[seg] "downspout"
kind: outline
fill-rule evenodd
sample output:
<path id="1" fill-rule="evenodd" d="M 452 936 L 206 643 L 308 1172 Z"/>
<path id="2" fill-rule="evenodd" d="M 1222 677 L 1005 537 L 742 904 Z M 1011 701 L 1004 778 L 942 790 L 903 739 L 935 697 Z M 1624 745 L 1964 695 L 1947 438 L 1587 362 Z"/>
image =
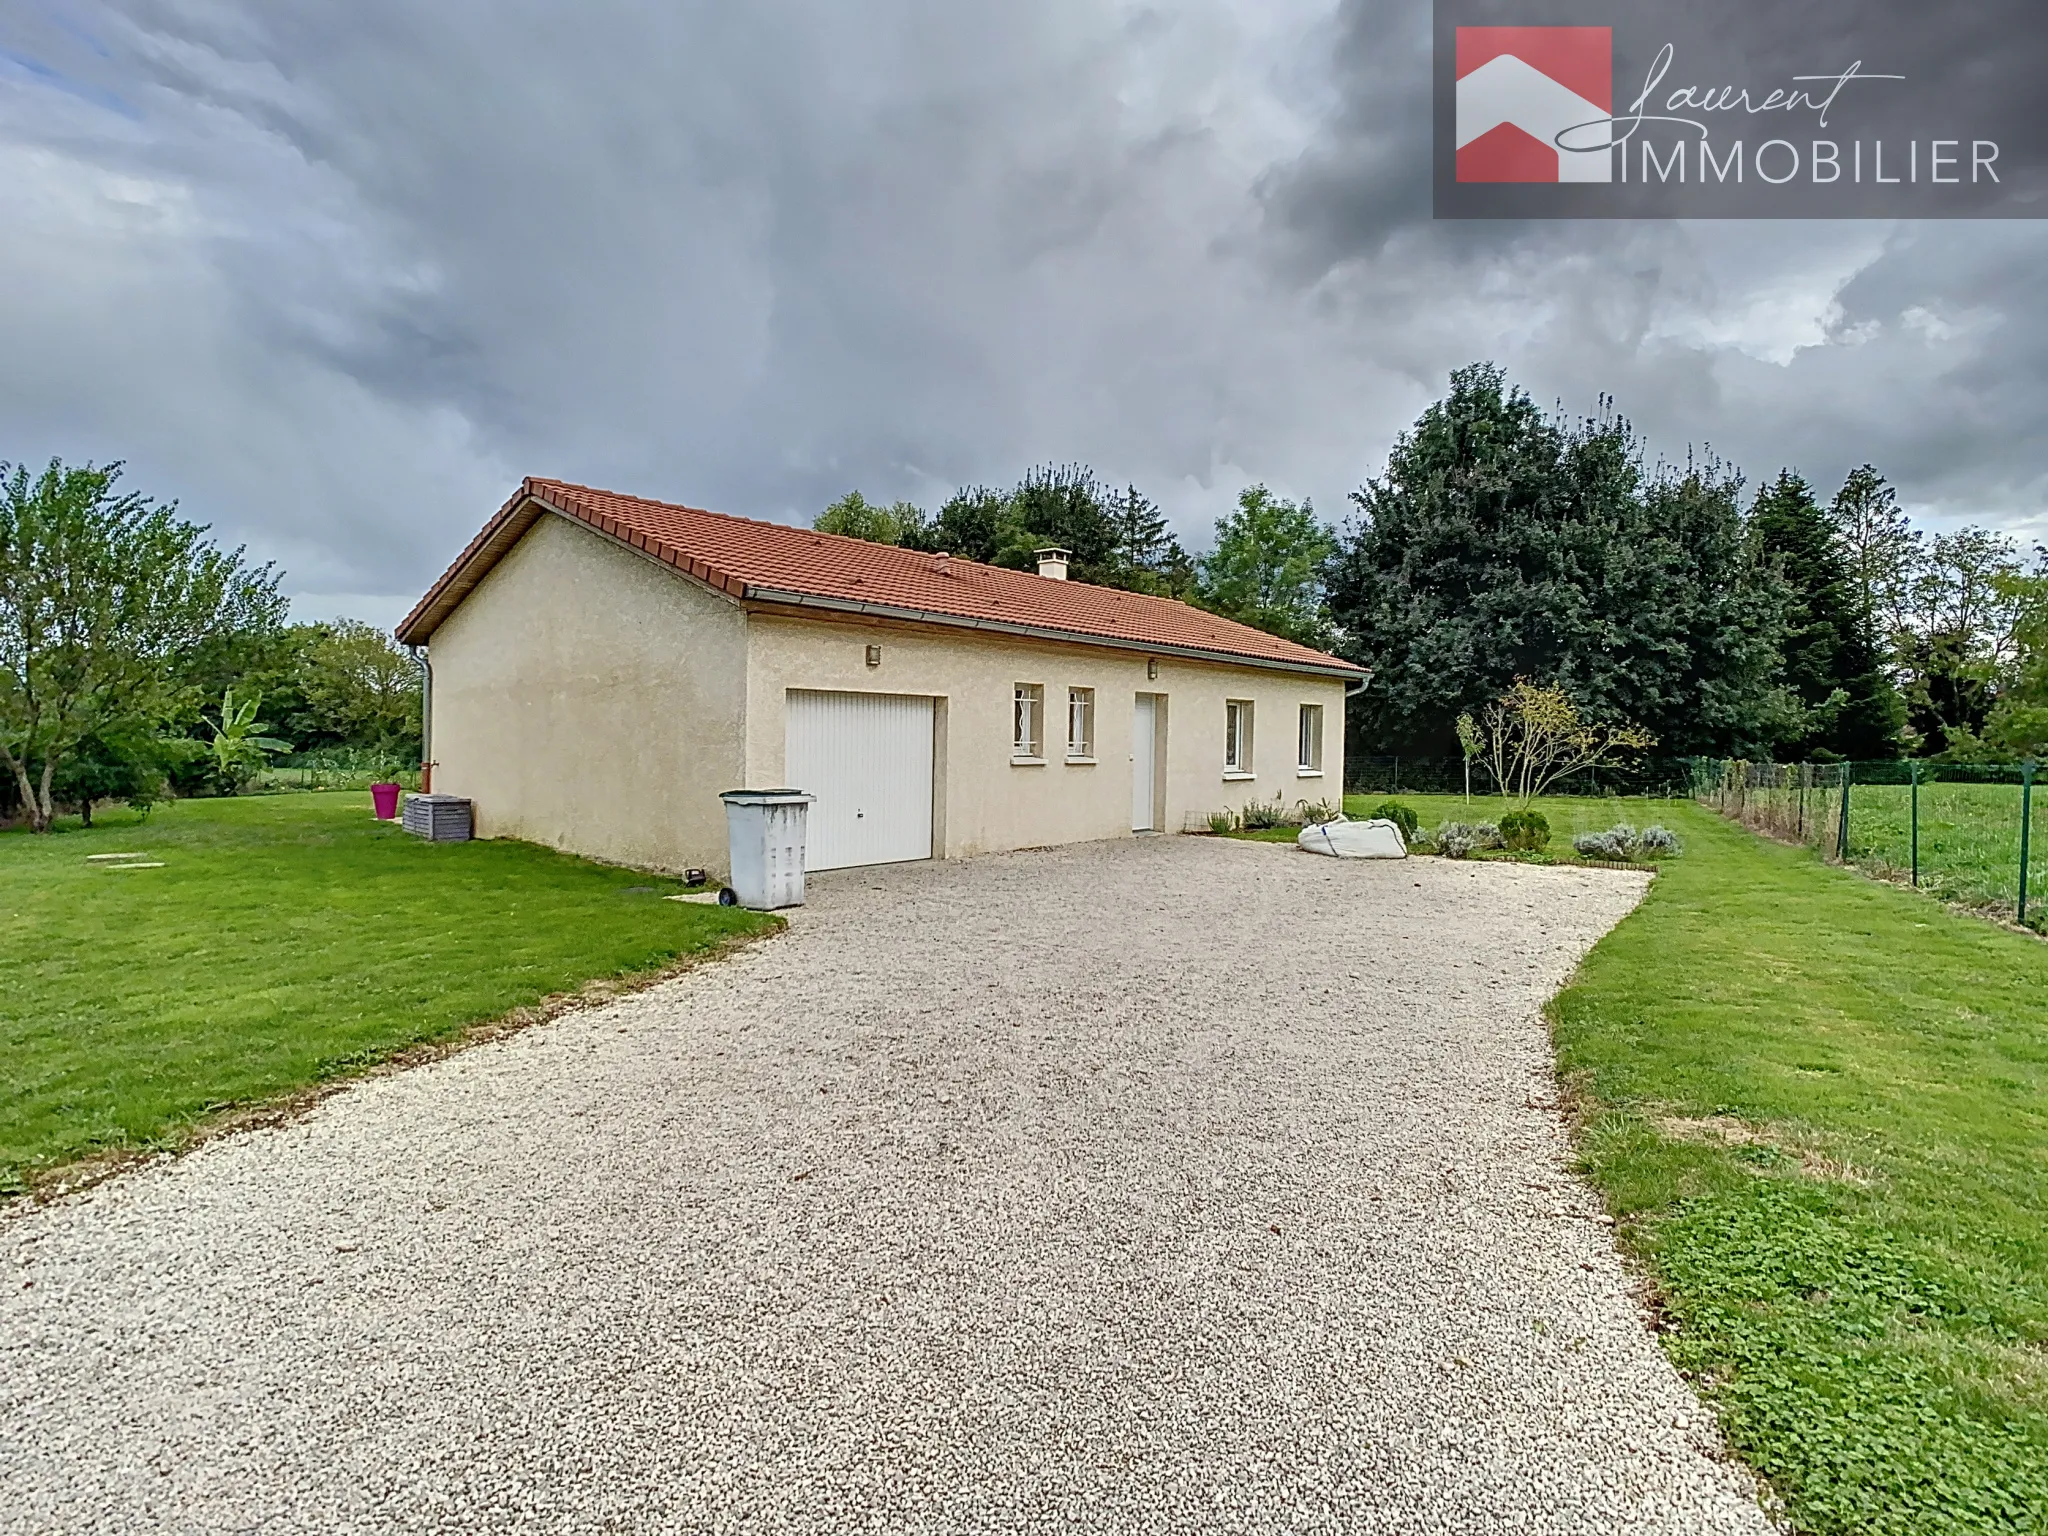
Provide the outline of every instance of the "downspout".
<path id="1" fill-rule="evenodd" d="M 407 649 L 420 672 L 421 686 L 421 793 L 431 793 L 431 777 L 433 765 L 431 746 L 432 674 L 426 645 L 408 644 Z"/>
<path id="2" fill-rule="evenodd" d="M 1343 699 L 1344 705 L 1340 715 L 1339 730 L 1344 733 L 1343 739 L 1348 747 L 1348 704 L 1353 698 L 1360 697 L 1374 676 L 1372 670 L 1365 670 L 1363 676 L 1346 683 Z M 1340 782 L 1337 793 L 1337 807 L 1341 816 L 1346 785 Z M 1348 750 L 1346 756 L 1346 776 L 1351 769 Z"/>

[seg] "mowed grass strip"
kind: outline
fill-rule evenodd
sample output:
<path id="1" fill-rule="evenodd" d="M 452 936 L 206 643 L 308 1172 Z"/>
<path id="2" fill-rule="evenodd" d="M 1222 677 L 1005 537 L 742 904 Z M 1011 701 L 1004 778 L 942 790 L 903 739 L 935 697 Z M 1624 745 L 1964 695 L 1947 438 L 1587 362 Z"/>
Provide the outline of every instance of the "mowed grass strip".
<path id="1" fill-rule="evenodd" d="M 1584 1167 L 1608 1196 L 1623 1238 L 1662 1289 L 1670 1353 L 1717 1408 L 1732 1445 L 1776 1486 L 1799 1528 L 1824 1533 L 2038 1532 L 2048 1528 L 2048 946 L 1758 837 L 1701 809 L 1675 806 L 1670 823 L 1688 840 L 1686 855 L 1664 866 L 1643 905 L 1597 947 L 1551 1009 L 1561 1066 L 1580 1103 Z"/>
<path id="2" fill-rule="evenodd" d="M 338 793 L 184 801 L 160 807 L 147 821 L 119 812 L 91 830 L 0 834 L 0 1191 L 20 1192 L 40 1173 L 95 1153 L 173 1147 L 216 1113 L 289 1095 L 595 980 L 651 971 L 735 937 L 761 932 L 776 920 L 741 911 L 662 900 L 678 883 L 506 841 L 430 845 L 372 817 L 367 793 Z M 162 868 L 123 870 L 88 855 L 136 852 Z"/>

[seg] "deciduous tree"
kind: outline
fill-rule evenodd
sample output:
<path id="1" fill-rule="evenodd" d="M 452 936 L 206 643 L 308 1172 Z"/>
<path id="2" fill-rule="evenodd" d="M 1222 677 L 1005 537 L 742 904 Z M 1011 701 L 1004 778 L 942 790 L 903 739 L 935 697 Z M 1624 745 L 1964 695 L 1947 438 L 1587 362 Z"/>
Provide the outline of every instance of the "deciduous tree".
<path id="1" fill-rule="evenodd" d="M 1336 547 L 1334 533 L 1317 519 L 1310 501 L 1297 503 L 1278 497 L 1261 483 L 1241 492 L 1236 510 L 1217 520 L 1215 548 L 1197 561 L 1196 598 L 1204 606 L 1227 617 L 1307 645 L 1322 647 L 1330 643 L 1331 621 L 1325 590 L 1326 567 Z"/>
<path id="2" fill-rule="evenodd" d="M 971 486 L 953 493 L 912 546 L 933 552 L 949 554 L 988 564 L 1015 536 L 1009 496 L 988 486 Z"/>
<path id="3" fill-rule="evenodd" d="M 1982 733 L 1987 755 L 2022 758 L 2048 756 L 2048 550 L 2038 551 L 2034 573 L 2004 577 L 2004 595 L 2013 608 L 2014 661 Z"/>
<path id="4" fill-rule="evenodd" d="M 1983 732 L 2017 652 L 2016 628 L 2021 610 L 2016 595 L 2023 568 L 2013 540 L 1980 528 L 1968 527 L 1935 535 L 1911 570 L 1893 650 L 1911 726 L 1924 753 L 1939 754 L 1962 746 Z"/>
<path id="5" fill-rule="evenodd" d="M 175 504 L 157 504 L 139 493 L 116 491 L 120 465 L 68 467 L 55 460 L 38 476 L 0 463 L 0 764 L 14 779 L 33 830 L 47 831 L 54 814 L 53 786 L 57 773 L 88 739 L 153 726 L 176 715 L 184 701 L 180 668 L 206 641 L 227 632 L 276 628 L 284 609 L 273 568 L 247 566 L 241 550 L 223 551 L 205 539 L 206 528 L 177 518 Z"/>
<path id="6" fill-rule="evenodd" d="M 914 545 L 927 522 L 923 510 L 904 500 L 885 507 L 870 504 L 858 490 L 853 490 L 831 503 L 814 521 L 817 531 L 859 538 L 872 542 L 896 545 Z"/>
<path id="7" fill-rule="evenodd" d="M 1501 697 L 1488 703 L 1481 711 L 1474 733 L 1498 794 L 1518 799 L 1524 807 L 1570 774 L 1600 767 L 1617 765 L 1656 745 L 1656 737 L 1644 729 L 1624 723 L 1596 723 L 1585 720 L 1565 690 L 1557 686 L 1541 687 L 1519 678 Z M 1461 740 L 1471 717 L 1459 717 Z"/>
<path id="8" fill-rule="evenodd" d="M 315 636 L 300 654 L 297 672 L 300 692 L 321 733 L 350 745 L 417 761 L 420 744 L 420 673 L 414 662 L 380 629 L 346 617 L 318 627 Z"/>
<path id="9" fill-rule="evenodd" d="M 830 505 L 813 523 L 818 530 L 1019 569 L 1034 570 L 1038 549 L 1057 546 L 1070 552 L 1070 580 L 1184 597 L 1193 583 L 1193 566 L 1153 504 L 1133 487 L 1108 493 L 1086 465 L 1068 464 L 1033 467 L 1007 492 L 974 485 L 954 493 L 931 518 L 908 501 L 878 507 L 853 490 Z"/>

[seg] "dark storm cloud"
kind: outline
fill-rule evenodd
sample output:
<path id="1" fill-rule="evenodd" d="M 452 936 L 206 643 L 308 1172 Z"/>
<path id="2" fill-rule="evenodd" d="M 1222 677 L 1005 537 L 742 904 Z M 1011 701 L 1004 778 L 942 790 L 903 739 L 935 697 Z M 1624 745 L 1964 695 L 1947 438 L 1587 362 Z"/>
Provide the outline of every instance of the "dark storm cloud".
<path id="1" fill-rule="evenodd" d="M 1670 450 L 1707 437 L 1745 463 L 1880 461 L 1922 499 L 2012 520 L 2039 503 L 2021 423 L 2042 397 L 2031 226 L 1986 243 L 1860 226 L 1740 239 L 1672 226 L 1446 226 L 1427 222 L 1427 10 L 1415 5 L 1251 2 L 1169 7 L 1063 0 L 1032 6 L 487 4 L 480 0 L 278 7 L 242 0 L 35 1 L 0 18 L 0 188 L 17 230 L 0 248 L 0 347 L 28 362 L 0 378 L 0 457 L 128 457 L 136 478 L 290 566 L 295 589 L 392 618 L 524 472 L 556 474 L 765 516 L 806 517 L 843 488 L 928 498 L 1050 458 L 1080 458 L 1151 489 L 1198 537 L 1239 486 L 1259 477 L 1332 511 L 1458 362 L 1497 356 L 1538 394 L 1584 410 L 1608 389 Z"/>

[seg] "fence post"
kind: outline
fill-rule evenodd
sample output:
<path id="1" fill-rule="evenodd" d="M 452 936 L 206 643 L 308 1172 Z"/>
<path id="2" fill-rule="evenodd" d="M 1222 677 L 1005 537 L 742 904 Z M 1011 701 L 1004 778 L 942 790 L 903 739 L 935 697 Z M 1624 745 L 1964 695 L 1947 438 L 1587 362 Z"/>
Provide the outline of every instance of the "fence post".
<path id="1" fill-rule="evenodd" d="M 2019 881 L 2017 908 L 2017 922 L 2023 926 L 2026 920 L 2031 809 L 2031 792 L 2036 766 L 2035 759 L 2029 757 L 2022 766 L 2022 821 L 2020 842 Z"/>
<path id="2" fill-rule="evenodd" d="M 1846 864 L 1849 840 L 1850 818 L 1850 788 L 1853 775 L 1853 763 L 1845 760 L 1841 770 L 1841 800 L 1837 848 L 1837 859 Z"/>
<path id="3" fill-rule="evenodd" d="M 1918 885 L 1918 843 L 1920 763 L 1917 759 L 1911 762 L 1911 884 L 1915 889 Z"/>
<path id="4" fill-rule="evenodd" d="M 1804 843 L 1807 789 L 1811 774 L 1811 765 L 1802 763 L 1797 770 L 1798 787 L 1797 840 Z"/>

